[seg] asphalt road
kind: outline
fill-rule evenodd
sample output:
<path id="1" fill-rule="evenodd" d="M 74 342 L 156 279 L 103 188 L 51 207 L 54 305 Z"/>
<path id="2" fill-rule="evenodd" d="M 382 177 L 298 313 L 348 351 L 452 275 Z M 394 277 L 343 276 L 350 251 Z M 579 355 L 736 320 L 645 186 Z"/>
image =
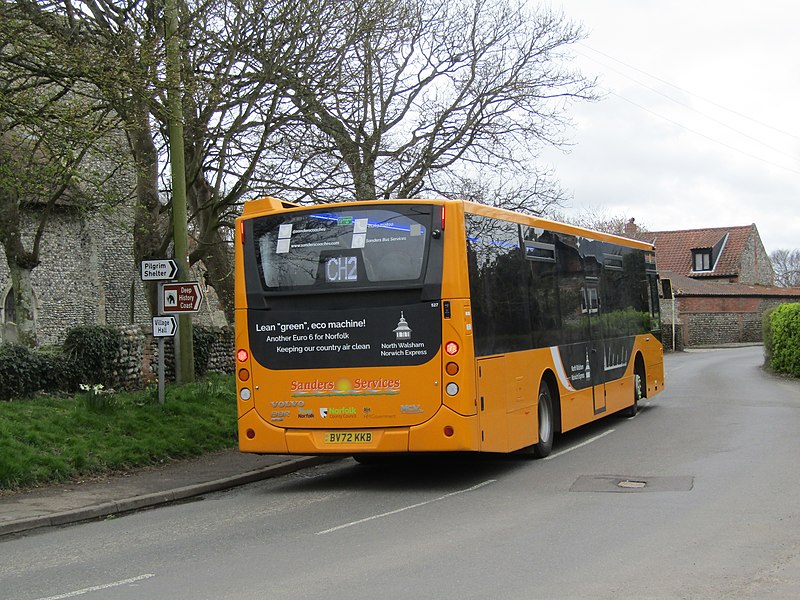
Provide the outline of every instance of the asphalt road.
<path id="1" fill-rule="evenodd" d="M 762 348 L 752 347 L 668 355 L 666 391 L 644 405 L 635 419 L 613 417 L 560 438 L 550 458 L 536 461 L 514 456 L 474 456 L 372 468 L 347 459 L 185 503 L 108 520 L 49 530 L 0 542 L 0 599 L 136 599 L 433 598 L 798 598 L 800 586 L 800 382 L 770 376 L 761 371 Z"/>

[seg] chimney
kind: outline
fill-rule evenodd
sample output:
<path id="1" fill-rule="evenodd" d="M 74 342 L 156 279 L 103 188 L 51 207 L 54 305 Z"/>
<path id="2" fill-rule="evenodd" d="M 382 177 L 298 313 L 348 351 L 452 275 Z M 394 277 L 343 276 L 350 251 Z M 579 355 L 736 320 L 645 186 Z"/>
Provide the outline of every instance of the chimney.
<path id="1" fill-rule="evenodd" d="M 637 234 L 638 228 L 635 224 L 635 219 L 631 217 L 624 227 L 624 233 L 626 237 L 635 239 Z"/>

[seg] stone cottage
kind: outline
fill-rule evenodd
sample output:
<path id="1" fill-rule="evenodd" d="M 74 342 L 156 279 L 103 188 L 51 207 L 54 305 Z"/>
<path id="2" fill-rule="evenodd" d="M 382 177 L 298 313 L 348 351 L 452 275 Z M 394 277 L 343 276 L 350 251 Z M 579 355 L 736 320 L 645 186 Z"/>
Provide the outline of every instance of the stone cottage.
<path id="1" fill-rule="evenodd" d="M 754 342 L 762 342 L 762 316 L 766 310 L 786 302 L 800 301 L 800 289 L 774 287 L 774 271 L 755 224 L 743 226 L 655 232 L 640 232 L 635 230 L 635 226 L 631 221 L 626 228 L 626 236 L 650 242 L 655 245 L 657 265 L 662 279 L 670 279 L 673 289 L 675 312 L 671 312 L 673 303 L 667 299 L 662 306 L 667 336 L 674 328 L 678 339 L 688 346 Z"/>

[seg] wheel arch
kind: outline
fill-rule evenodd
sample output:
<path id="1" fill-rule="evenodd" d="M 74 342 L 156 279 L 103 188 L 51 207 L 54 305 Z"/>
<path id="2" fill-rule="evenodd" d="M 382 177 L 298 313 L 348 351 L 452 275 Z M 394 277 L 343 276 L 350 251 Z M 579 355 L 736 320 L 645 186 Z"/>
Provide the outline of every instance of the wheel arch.
<path id="1" fill-rule="evenodd" d="M 543 381 L 547 383 L 550 391 L 553 405 L 554 417 L 554 425 L 556 433 L 562 433 L 561 424 L 561 393 L 555 373 L 551 369 L 546 369 L 542 374 L 540 381 L 540 383 Z"/>
<path id="2" fill-rule="evenodd" d="M 634 374 L 640 374 L 642 381 L 642 388 L 641 390 L 642 398 L 647 398 L 647 385 L 646 370 L 644 360 L 641 352 L 637 352 L 634 361 Z"/>

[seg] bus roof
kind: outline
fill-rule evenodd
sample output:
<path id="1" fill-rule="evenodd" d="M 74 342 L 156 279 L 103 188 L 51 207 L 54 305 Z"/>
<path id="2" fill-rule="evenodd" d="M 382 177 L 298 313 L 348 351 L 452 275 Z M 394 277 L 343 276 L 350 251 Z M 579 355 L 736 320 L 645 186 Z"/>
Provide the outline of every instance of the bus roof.
<path id="1" fill-rule="evenodd" d="M 464 200 L 460 201 L 464 204 L 465 212 L 487 216 L 505 219 L 527 225 L 588 238 L 636 248 L 646 250 L 655 251 L 654 246 L 650 243 L 621 236 L 598 231 L 545 218 Z"/>
<path id="2" fill-rule="evenodd" d="M 382 205 L 395 203 L 410 204 L 431 204 L 446 205 L 459 204 L 463 206 L 465 212 L 491 217 L 500 218 L 519 223 L 592 239 L 655 252 L 654 246 L 650 243 L 603 232 L 527 214 L 465 200 L 433 199 L 402 199 L 355 201 L 336 203 L 302 205 L 269 197 L 244 202 L 242 218 L 248 218 L 268 213 L 295 209 L 309 209 L 325 207 L 334 208 L 351 206 Z"/>

